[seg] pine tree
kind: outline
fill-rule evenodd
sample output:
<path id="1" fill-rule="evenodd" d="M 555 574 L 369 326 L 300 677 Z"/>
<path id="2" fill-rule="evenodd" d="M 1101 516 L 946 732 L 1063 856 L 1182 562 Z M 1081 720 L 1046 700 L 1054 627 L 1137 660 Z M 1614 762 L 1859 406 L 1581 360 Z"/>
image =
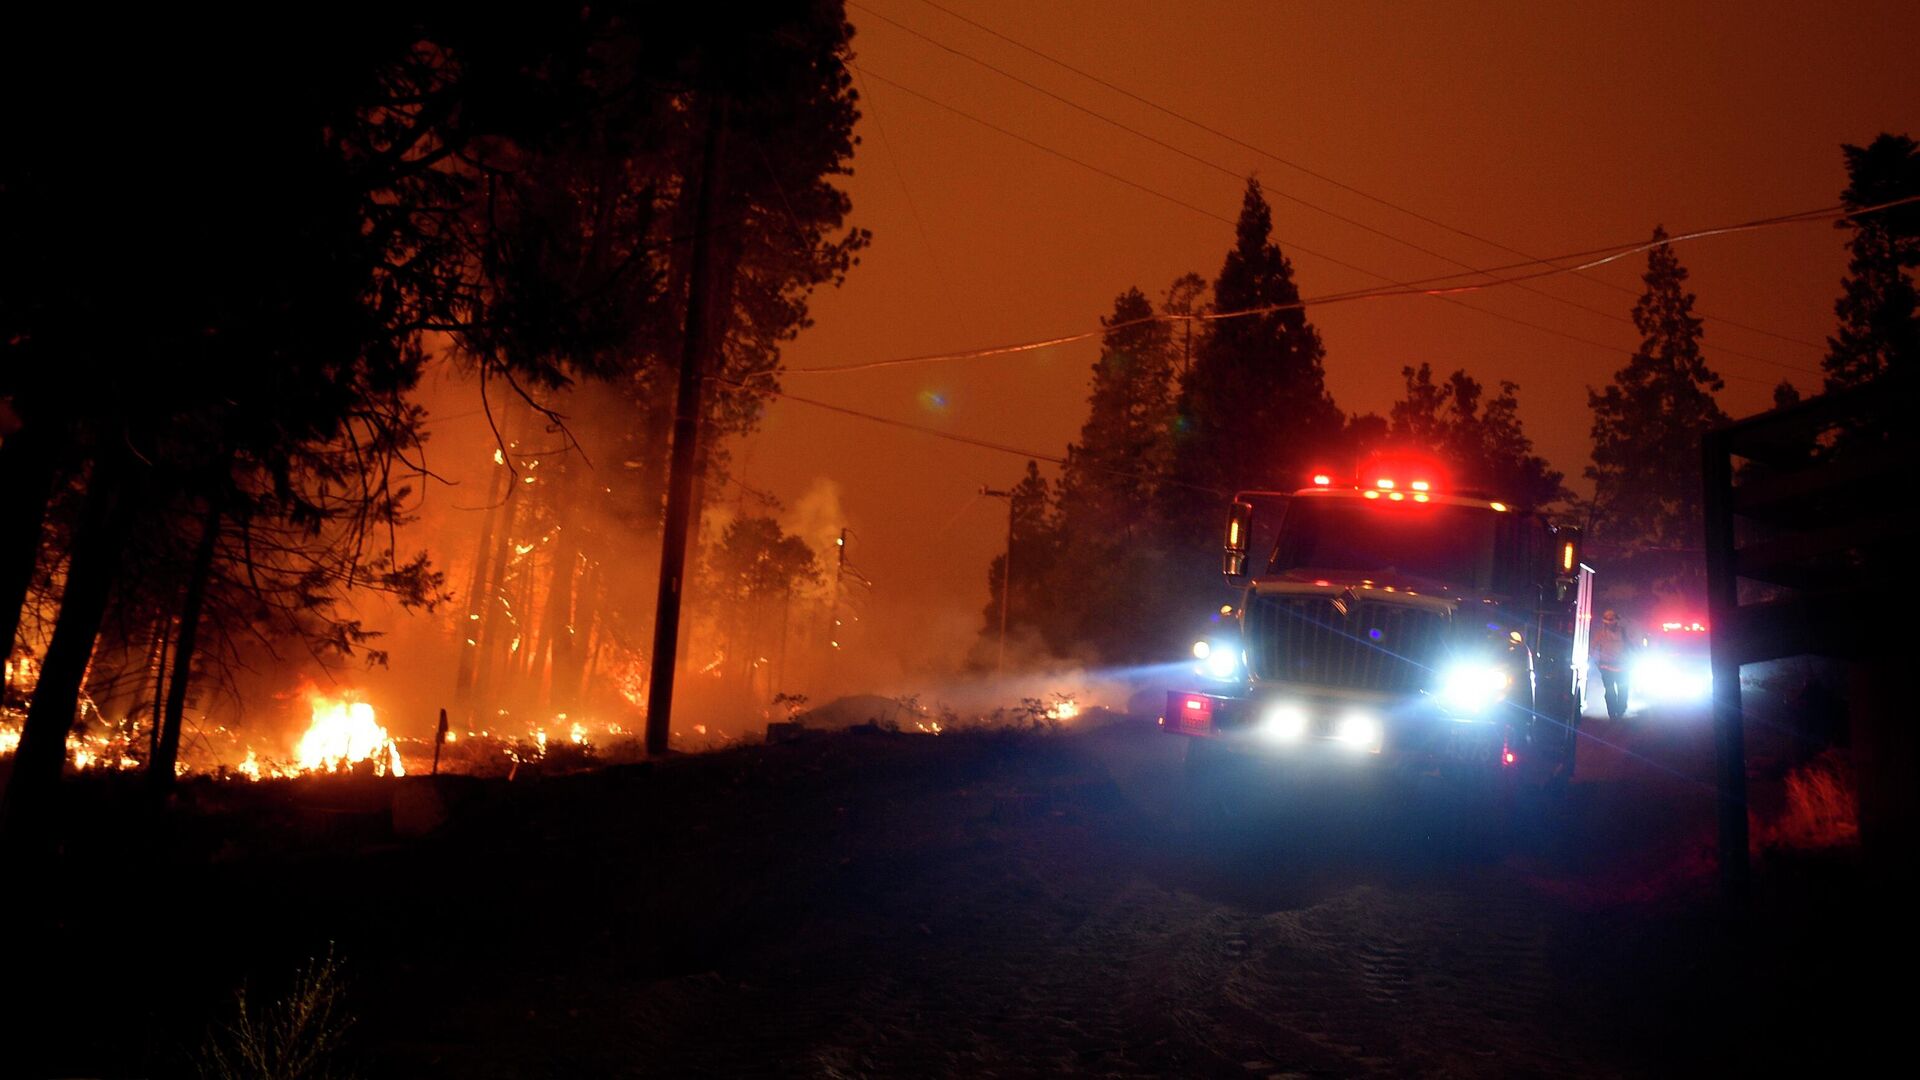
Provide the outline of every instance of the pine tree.
<path id="1" fill-rule="evenodd" d="M 1712 396 L 1725 385 L 1701 358 L 1702 321 L 1693 313 L 1694 295 L 1684 289 L 1688 275 L 1666 241 L 1666 230 L 1656 227 L 1643 281 L 1647 288 L 1633 309 L 1633 320 L 1644 341 L 1604 391 L 1588 390 L 1592 413 L 1593 463 L 1584 474 L 1596 483 L 1597 533 L 1611 543 L 1686 551 L 1703 546 L 1699 439 L 1706 431 L 1728 420 Z"/>
<path id="2" fill-rule="evenodd" d="M 1842 295 L 1834 307 L 1840 321 L 1823 362 L 1828 390 L 1851 387 L 1891 372 L 1910 372 L 1920 353 L 1920 301 L 1911 272 L 1920 265 L 1920 206 L 1908 205 L 1877 213 L 1842 219 L 1841 226 L 1855 230 L 1848 244 L 1850 259 Z M 1905 135 L 1881 134 L 1869 147 L 1843 146 L 1850 182 L 1841 199 L 1854 210 L 1920 194 L 1920 146 Z"/>
<path id="3" fill-rule="evenodd" d="M 1036 635 L 1058 650 L 1071 644 L 1062 631 L 1065 610 L 1053 586 L 1061 548 L 1053 486 L 1040 474 L 1036 461 L 1028 461 L 1024 478 L 1010 490 L 1010 545 L 1013 568 L 1006 622 L 1010 640 L 1021 635 Z M 985 610 L 981 644 L 984 654 L 976 653 L 977 663 L 983 655 L 990 664 L 993 648 L 998 644 L 1004 583 L 1007 579 L 1007 552 L 993 558 L 988 571 L 989 600 Z"/>
<path id="4" fill-rule="evenodd" d="M 1289 261 L 1272 240 L 1271 212 L 1257 180 L 1249 180 L 1236 228 L 1236 240 L 1214 285 L 1214 314 L 1257 311 L 1261 313 L 1212 320 L 1181 387 L 1170 494 L 1176 528 L 1210 534 L 1232 493 L 1240 489 L 1296 487 L 1317 456 L 1332 452 L 1341 438 L 1343 418 L 1324 387 L 1322 341 L 1298 304 L 1301 296 Z"/>
<path id="5" fill-rule="evenodd" d="M 1403 367 L 1407 396 L 1393 406 L 1386 436 L 1397 443 L 1414 445 L 1434 452 L 1452 468 L 1456 486 L 1480 489 L 1529 511 L 1563 500 L 1567 495 L 1562 474 L 1533 452 L 1533 441 L 1525 434 L 1518 416 L 1517 383 L 1502 381 L 1499 395 L 1487 400 L 1482 385 L 1463 370 L 1457 370 L 1443 383 L 1435 383 L 1430 365 L 1423 363 L 1419 368 Z"/>
<path id="6" fill-rule="evenodd" d="M 1060 507 L 1063 526 L 1076 543 L 1131 537 L 1148 518 L 1159 472 L 1165 467 L 1167 428 L 1172 415 L 1173 343 L 1168 324 L 1156 319 L 1151 302 L 1135 287 L 1117 297 L 1112 314 L 1102 320 L 1107 329 L 1099 358 L 1094 364 L 1088 414 L 1078 443 L 1069 447 L 1068 461 L 1061 478 Z"/>

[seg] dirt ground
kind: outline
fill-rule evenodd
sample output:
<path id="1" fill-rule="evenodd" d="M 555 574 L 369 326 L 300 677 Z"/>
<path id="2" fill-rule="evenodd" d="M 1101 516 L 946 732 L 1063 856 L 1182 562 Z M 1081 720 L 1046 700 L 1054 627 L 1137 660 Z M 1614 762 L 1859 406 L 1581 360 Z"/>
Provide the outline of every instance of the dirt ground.
<path id="1" fill-rule="evenodd" d="M 443 803 L 450 821 L 426 837 L 395 835 L 393 781 L 198 785 L 164 824 L 131 836 L 113 787 L 76 789 L 71 839 L 61 862 L 10 882 L 2 1073 L 11 1076 L 191 1076 L 194 1054 L 244 983 L 262 1000 L 330 942 L 349 972 L 347 1062 L 372 1077 L 566 1077 L 663 1075 L 1564 1076 L 1841 1069 L 1882 1049 L 1903 1006 L 1871 975 L 1907 971 L 1911 934 L 1869 894 L 1847 853 L 1763 858 L 1751 915 L 1735 921 L 1716 904 L 1705 718 L 1641 715 L 1619 724 L 1590 721 L 1578 778 L 1562 804 L 1535 800 L 1492 820 L 1441 791 L 1375 792 L 1348 784 L 1309 784 L 1229 830 L 1194 829 L 1181 808 L 1181 740 L 1137 719 L 1061 734 L 855 732 L 528 782 L 409 779 L 408 805 Z"/>

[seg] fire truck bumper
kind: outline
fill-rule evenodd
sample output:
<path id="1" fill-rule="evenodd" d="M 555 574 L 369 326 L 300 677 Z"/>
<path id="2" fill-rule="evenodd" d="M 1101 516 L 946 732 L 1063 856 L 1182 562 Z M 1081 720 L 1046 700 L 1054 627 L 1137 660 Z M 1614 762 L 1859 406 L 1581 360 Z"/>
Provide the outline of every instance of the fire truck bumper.
<path id="1" fill-rule="evenodd" d="M 1484 717 L 1462 718 L 1447 714 L 1425 696 L 1365 695 L 1288 690 L 1232 696 L 1181 691 L 1171 692 L 1159 726 L 1166 732 L 1211 741 L 1220 751 L 1279 760 L 1341 762 L 1359 766 L 1419 768 L 1445 761 L 1513 765 L 1516 759 L 1505 720 L 1499 713 Z"/>

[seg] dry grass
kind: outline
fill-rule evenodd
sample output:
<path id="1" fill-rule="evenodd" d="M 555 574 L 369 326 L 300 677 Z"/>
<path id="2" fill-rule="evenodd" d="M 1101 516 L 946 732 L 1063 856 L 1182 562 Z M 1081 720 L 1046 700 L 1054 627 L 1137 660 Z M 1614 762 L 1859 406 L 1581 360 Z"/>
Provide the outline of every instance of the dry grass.
<path id="1" fill-rule="evenodd" d="M 342 965 L 330 945 L 325 955 L 299 969 L 285 995 L 262 1005 L 256 1003 L 245 985 L 236 993 L 232 1018 L 209 1033 L 200 1055 L 199 1074 L 210 1080 L 347 1080 L 354 1075 L 340 1063 L 341 1048 L 354 1019 L 345 1006 L 346 988 Z"/>
<path id="2" fill-rule="evenodd" d="M 1859 836 L 1857 787 L 1851 763 L 1843 750 L 1831 749 L 1791 770 L 1786 778 L 1786 806 L 1779 818 L 1755 831 L 1761 846 L 1800 849 L 1829 848 L 1856 844 Z"/>

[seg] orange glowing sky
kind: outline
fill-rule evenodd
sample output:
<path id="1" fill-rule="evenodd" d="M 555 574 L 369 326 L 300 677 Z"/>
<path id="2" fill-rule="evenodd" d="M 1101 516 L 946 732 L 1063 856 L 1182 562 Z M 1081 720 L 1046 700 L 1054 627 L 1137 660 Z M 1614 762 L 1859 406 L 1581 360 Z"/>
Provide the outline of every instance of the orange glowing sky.
<path id="1" fill-rule="evenodd" d="M 1462 229 L 1541 255 L 1642 238 L 1659 222 L 1676 231 L 1832 204 L 1844 182 L 1838 144 L 1920 127 L 1920 8 L 1900 3 L 1837 5 L 1095 3 L 940 0 L 1007 36 L 1300 165 Z M 815 297 L 817 324 L 787 351 L 790 366 L 853 362 L 1041 338 L 1087 329 L 1132 284 L 1156 294 L 1183 271 L 1217 274 L 1231 226 L 1045 153 L 915 97 L 884 78 L 1143 185 L 1231 219 L 1247 173 L 1267 186 L 1279 238 L 1306 296 L 1452 272 L 1458 267 L 1289 200 L 1290 195 L 1478 267 L 1515 258 L 1356 196 L 1095 85 L 917 0 L 862 0 L 850 6 L 865 115 L 849 193 L 875 242 L 844 288 Z M 1002 543 L 1004 504 L 974 497 L 981 483 L 1008 484 L 1024 460 L 782 402 L 737 456 L 746 481 L 791 501 L 822 477 L 838 485 L 887 638 L 918 633 L 915 611 L 982 606 L 985 565 Z M 1420 362 L 1520 384 L 1524 419 L 1542 452 L 1576 478 L 1589 451 L 1584 387 L 1604 382 L 1635 345 L 1628 292 L 1564 277 L 1539 286 L 1618 320 L 1510 289 L 1445 301 L 1413 297 L 1312 310 L 1326 344 L 1329 388 L 1344 409 L 1384 411 L 1399 393 L 1401 365 Z M 1728 382 L 1722 406 L 1737 415 L 1762 409 L 1781 376 L 1812 389 L 1844 262 L 1841 234 L 1816 223 L 1682 247 L 1702 311 L 1783 335 L 1779 338 L 1709 320 L 1705 351 Z M 1093 343 L 1010 357 L 847 375 L 788 375 L 788 392 L 1054 455 L 1078 433 Z M 881 14 L 1220 166 L 1224 172 L 1155 146 L 887 24 Z M 1636 286 L 1643 261 L 1632 259 L 1597 274 L 1614 285 Z M 1373 277 L 1299 251 L 1301 245 L 1371 270 Z M 1539 324 L 1583 342 L 1502 320 L 1489 312 Z"/>

